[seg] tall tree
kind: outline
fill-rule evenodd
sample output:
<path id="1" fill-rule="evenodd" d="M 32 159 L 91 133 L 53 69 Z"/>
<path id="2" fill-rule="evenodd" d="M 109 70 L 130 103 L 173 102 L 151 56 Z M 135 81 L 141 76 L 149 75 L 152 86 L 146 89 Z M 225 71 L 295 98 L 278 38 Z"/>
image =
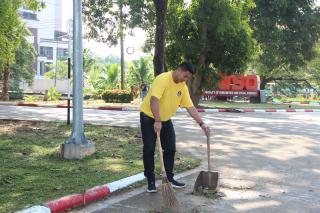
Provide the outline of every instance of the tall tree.
<path id="1" fill-rule="evenodd" d="M 36 72 L 35 71 L 34 64 L 36 57 L 36 52 L 32 44 L 31 44 L 23 37 L 21 40 L 19 47 L 16 52 L 15 55 L 15 63 L 10 65 L 9 70 L 10 68 L 10 75 L 12 80 L 14 81 L 15 85 L 18 85 L 21 81 L 25 81 L 27 84 L 31 85 L 33 82 L 34 77 Z"/>
<path id="2" fill-rule="evenodd" d="M 221 74 L 242 73 L 245 69 L 247 64 L 250 60 L 255 50 L 255 42 L 252 36 L 251 29 L 248 23 L 247 13 L 250 8 L 255 7 L 252 1 L 239 1 L 218 0 L 214 1 L 206 0 L 200 0 L 194 1 L 188 6 L 185 5 L 183 0 L 177 0 L 169 2 L 168 9 L 168 28 L 166 61 L 171 68 L 175 67 L 183 60 L 188 60 L 195 64 L 196 70 L 194 77 L 189 83 L 190 94 L 194 104 L 197 105 L 202 95 L 202 89 L 209 85 L 218 78 Z"/>
<path id="3" fill-rule="evenodd" d="M 117 45 L 120 39 L 121 59 L 121 88 L 124 89 L 125 76 L 124 65 L 124 46 L 123 41 L 125 37 L 125 33 L 126 29 L 132 29 L 137 26 L 142 25 L 144 18 L 146 10 L 145 11 L 146 6 L 143 0 L 125 0 L 103 1 L 99 1 L 99 3 L 93 0 L 84 0 L 83 4 L 84 22 L 86 23 L 88 31 L 86 33 L 87 37 L 98 41 L 106 43 L 110 46 L 114 46 Z"/>
<path id="4" fill-rule="evenodd" d="M 284 70 L 291 70 L 293 75 L 299 68 L 304 66 L 306 61 L 310 60 L 315 56 L 312 46 L 319 40 L 320 32 L 320 12 L 319 8 L 315 7 L 314 0 L 307 0 L 303 1 L 299 0 L 271 0 L 267 1 L 263 0 L 255 0 L 256 7 L 250 12 L 250 22 L 254 31 L 254 36 L 257 40 L 261 49 L 258 61 L 258 65 L 257 69 L 261 79 L 261 88 L 264 89 L 265 85 L 274 78 L 278 78 Z"/>
<path id="5" fill-rule="evenodd" d="M 272 81 L 275 85 L 274 88 L 277 88 L 281 92 L 286 95 L 295 95 L 301 93 L 302 89 L 308 88 L 314 90 L 316 94 L 320 95 L 320 44 L 318 43 L 314 46 L 315 56 L 311 61 L 305 61 L 306 65 L 296 70 L 287 69 L 283 67 L 280 72 L 277 73 L 272 76 Z"/>
<path id="6" fill-rule="evenodd" d="M 149 38 L 146 50 L 149 50 L 154 47 L 154 57 L 153 61 L 154 65 L 154 74 L 157 75 L 161 73 L 165 70 L 165 31 L 168 1 L 169 0 L 128 0 L 106 1 L 100 1 L 97 5 L 95 0 L 84 0 L 84 13 L 85 17 L 84 19 L 90 29 L 87 34 L 89 38 L 92 38 L 98 41 L 102 41 L 107 43 L 110 45 L 116 45 L 120 37 L 120 42 L 124 36 L 125 29 L 137 27 L 141 27 L 149 32 Z M 125 10 L 121 10 L 122 7 Z"/>
<path id="7" fill-rule="evenodd" d="M 320 43 L 318 42 L 316 46 L 315 44 L 315 51 L 316 55 L 313 60 L 309 61 L 306 66 L 304 70 L 302 67 L 302 71 L 307 71 L 306 74 L 307 74 L 306 78 L 310 87 L 316 90 L 318 95 L 320 95 Z"/>
<path id="8" fill-rule="evenodd" d="M 166 21 L 167 11 L 168 1 L 166 0 L 153 0 L 154 4 L 156 13 L 156 20 L 155 41 L 155 47 L 153 63 L 154 63 L 154 75 L 156 76 L 164 72 L 165 68 L 165 31 Z"/>
<path id="9" fill-rule="evenodd" d="M 20 44 L 22 38 L 28 34 L 28 32 L 26 28 L 22 22 L 19 16 L 19 10 L 22 6 L 26 6 L 31 9 L 36 10 L 41 8 L 45 5 L 43 3 L 35 0 L 2 0 L 0 3 L 0 62 L 2 73 L 3 84 L 2 93 L 1 99 L 5 101 L 9 100 L 8 88 L 10 75 L 10 66 L 15 60 L 15 54 Z"/>

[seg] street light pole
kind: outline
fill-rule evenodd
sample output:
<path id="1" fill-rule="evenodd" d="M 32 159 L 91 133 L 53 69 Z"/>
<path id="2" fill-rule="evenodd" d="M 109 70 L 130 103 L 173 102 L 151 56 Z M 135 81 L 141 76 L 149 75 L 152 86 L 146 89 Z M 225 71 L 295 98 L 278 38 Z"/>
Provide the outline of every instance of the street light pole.
<path id="1" fill-rule="evenodd" d="M 55 89 L 57 86 L 56 87 L 57 81 L 57 71 L 58 63 L 57 65 L 58 51 L 58 38 L 55 39 L 57 39 L 56 42 L 57 46 L 56 44 L 56 50 L 55 65 L 55 69 L 54 84 Z"/>
<path id="2" fill-rule="evenodd" d="M 67 90 L 68 94 L 67 109 L 67 124 L 70 125 L 70 101 L 71 97 L 70 96 L 70 87 L 71 69 L 71 46 L 72 30 L 73 32 L 72 26 L 73 28 L 72 23 L 73 21 L 70 19 L 69 19 L 67 24 L 68 42 L 68 86 Z"/>
<path id="3" fill-rule="evenodd" d="M 73 39 L 73 114 L 72 131 L 71 136 L 67 142 L 61 146 L 61 153 L 63 153 L 63 157 L 69 159 L 80 159 L 86 156 L 93 154 L 95 151 L 95 144 L 88 141 L 84 134 L 83 117 L 83 57 L 82 34 L 82 0 L 73 0 Z"/>

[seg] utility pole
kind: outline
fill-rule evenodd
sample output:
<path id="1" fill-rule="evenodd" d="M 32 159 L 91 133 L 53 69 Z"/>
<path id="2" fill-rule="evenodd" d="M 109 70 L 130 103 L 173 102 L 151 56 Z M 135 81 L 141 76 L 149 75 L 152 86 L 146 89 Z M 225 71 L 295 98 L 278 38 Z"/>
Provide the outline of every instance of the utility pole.
<path id="1" fill-rule="evenodd" d="M 82 34 L 82 0 L 73 0 L 73 114 L 72 131 L 71 135 L 69 139 L 66 143 L 61 145 L 61 154 L 64 158 L 71 159 L 81 159 L 94 153 L 95 151 L 95 144 L 88 141 L 84 134 L 83 115 L 83 57 Z"/>
<path id="2" fill-rule="evenodd" d="M 57 72 L 58 64 L 57 63 L 58 59 L 57 61 L 58 57 L 58 41 L 59 37 L 55 38 L 57 39 L 56 42 L 56 50 L 55 65 L 55 69 L 54 84 L 55 89 L 57 86 Z"/>
<path id="3" fill-rule="evenodd" d="M 67 110 L 67 124 L 70 125 L 70 98 L 71 100 L 70 93 L 70 87 L 71 69 L 71 44 L 73 28 L 72 24 L 73 20 L 69 19 L 67 23 L 68 42 L 68 89 L 67 87 L 68 93 Z"/>

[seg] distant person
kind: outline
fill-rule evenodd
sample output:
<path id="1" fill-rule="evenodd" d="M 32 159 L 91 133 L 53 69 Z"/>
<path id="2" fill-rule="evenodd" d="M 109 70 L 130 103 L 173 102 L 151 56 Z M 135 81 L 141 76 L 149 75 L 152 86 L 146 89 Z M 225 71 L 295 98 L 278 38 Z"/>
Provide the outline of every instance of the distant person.
<path id="1" fill-rule="evenodd" d="M 137 87 L 135 83 L 131 86 L 131 93 L 133 97 L 133 101 L 136 97 L 137 93 Z"/>
<path id="2" fill-rule="evenodd" d="M 140 85 L 141 96 L 142 102 L 146 96 L 148 91 L 148 87 L 143 80 L 142 83 Z"/>

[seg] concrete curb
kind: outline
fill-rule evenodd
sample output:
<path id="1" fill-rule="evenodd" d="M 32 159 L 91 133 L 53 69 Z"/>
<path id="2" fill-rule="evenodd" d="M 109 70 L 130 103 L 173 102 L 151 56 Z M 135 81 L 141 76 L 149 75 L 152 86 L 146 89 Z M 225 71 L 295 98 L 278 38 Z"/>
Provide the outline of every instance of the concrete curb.
<path id="1" fill-rule="evenodd" d="M 265 113 L 284 112 L 300 112 L 298 113 L 305 112 L 320 112 L 320 109 L 294 109 L 290 108 L 284 109 L 277 109 L 273 108 L 267 109 L 254 109 L 250 108 L 244 109 L 232 109 L 228 108 L 222 109 L 209 109 L 199 108 L 198 111 L 199 112 L 215 113 L 217 112 L 221 113 L 222 112 L 245 113 L 253 113 L 257 112 L 261 113 L 261 112 Z M 91 109 L 104 110 L 125 111 L 139 111 L 139 107 L 128 107 L 108 106 L 102 106 L 97 108 L 91 107 L 84 107 L 84 109 Z M 21 106 L 38 107 L 42 107 L 63 108 L 67 108 L 67 106 L 65 105 L 60 105 L 62 104 L 52 106 L 44 105 L 33 104 L 25 103 L 18 103 L 14 106 Z M 180 108 L 176 111 L 179 112 L 186 112 L 186 110 Z"/>
<path id="2" fill-rule="evenodd" d="M 286 109 L 253 109 L 249 108 L 247 109 L 198 109 L 198 112 L 223 112 L 242 113 L 248 113 L 261 112 L 266 113 L 283 112 L 320 112 L 320 109 L 290 109 L 292 108 Z M 184 109 L 178 109 L 177 112 L 186 112 L 186 110 Z"/>
<path id="3" fill-rule="evenodd" d="M 96 201 L 104 198 L 108 196 L 114 192 L 124 188 L 137 182 L 141 181 L 145 178 L 143 172 L 135 175 L 113 182 L 99 186 L 94 187 L 81 194 L 74 194 L 70 195 L 54 200 L 45 203 L 41 205 L 33 206 L 29 208 L 20 211 L 17 213 L 54 213 L 63 212 L 67 210 L 87 204 L 93 201 Z"/>

